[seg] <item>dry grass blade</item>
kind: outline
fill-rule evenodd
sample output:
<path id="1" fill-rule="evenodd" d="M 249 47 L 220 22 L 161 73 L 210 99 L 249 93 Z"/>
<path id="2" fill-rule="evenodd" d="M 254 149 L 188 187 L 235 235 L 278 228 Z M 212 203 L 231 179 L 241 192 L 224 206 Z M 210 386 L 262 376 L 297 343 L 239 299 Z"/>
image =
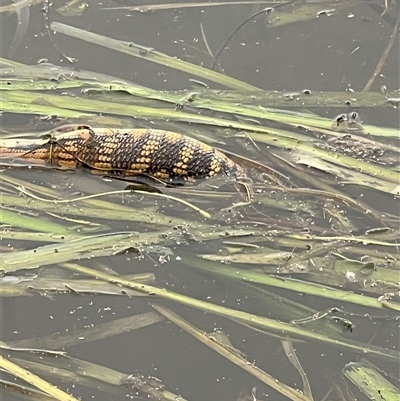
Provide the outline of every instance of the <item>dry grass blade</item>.
<path id="1" fill-rule="evenodd" d="M 12 382 L 0 379 L 0 387 L 3 387 L 0 390 L 0 394 L 4 395 L 5 394 L 9 394 L 12 396 L 18 397 L 18 400 L 25 401 L 57 401 L 57 399 L 42 392 L 38 390 Z"/>
<path id="2" fill-rule="evenodd" d="M 122 289 L 110 283 L 106 283 L 96 280 L 70 279 L 34 276 L 30 277 L 22 276 L 8 276 L 0 278 L 0 297 L 7 297 L 30 296 L 38 293 L 44 296 L 49 296 L 61 294 L 85 294 L 102 295 L 125 296 L 133 297 L 140 296 L 145 296 L 145 294 L 129 289 Z M 151 273 L 149 274 L 141 274 L 131 278 L 147 284 L 153 284 L 155 280 L 155 275 Z"/>
<path id="3" fill-rule="evenodd" d="M 170 320 L 179 327 L 216 352 L 241 368 L 286 397 L 294 401 L 311 401 L 311 399 L 294 389 L 278 380 L 255 365 L 236 353 L 217 342 L 211 339 L 198 329 L 164 306 L 154 305 L 153 303 L 153 308 L 155 309 L 166 318 Z"/>
<path id="4" fill-rule="evenodd" d="M 5 370 L 22 379 L 46 393 L 52 396 L 56 399 L 60 401 L 79 401 L 74 397 L 66 393 L 42 379 L 36 375 L 24 369 L 0 355 L 0 367 Z"/>
<path id="5" fill-rule="evenodd" d="M 156 4 L 150 5 L 134 6 L 112 7 L 108 7 L 102 9 L 106 10 L 126 9 L 131 11 L 144 12 L 165 10 L 187 8 L 197 8 L 227 6 L 255 4 L 260 4 L 265 3 L 265 0 L 250 0 L 246 1 L 236 1 L 214 2 L 206 2 L 184 3 Z"/>
<path id="6" fill-rule="evenodd" d="M 8 347 L 23 347 L 28 348 L 33 346 L 38 347 L 42 347 L 51 350 L 63 349 L 67 347 L 104 339 L 123 333 L 127 333 L 162 321 L 163 319 L 160 315 L 154 312 L 150 312 L 113 320 L 109 322 L 97 324 L 96 326 L 91 326 L 85 329 L 70 329 L 66 332 L 62 333 L 55 333 L 51 335 L 8 342 Z"/>
<path id="7" fill-rule="evenodd" d="M 312 395 L 311 387 L 306 374 L 299 361 L 297 355 L 293 346 L 293 342 L 289 339 L 284 339 L 286 340 L 281 340 L 282 345 L 285 353 L 291 363 L 296 369 L 299 373 L 302 379 L 303 385 L 303 392 L 306 397 L 311 400 L 314 399 Z"/>

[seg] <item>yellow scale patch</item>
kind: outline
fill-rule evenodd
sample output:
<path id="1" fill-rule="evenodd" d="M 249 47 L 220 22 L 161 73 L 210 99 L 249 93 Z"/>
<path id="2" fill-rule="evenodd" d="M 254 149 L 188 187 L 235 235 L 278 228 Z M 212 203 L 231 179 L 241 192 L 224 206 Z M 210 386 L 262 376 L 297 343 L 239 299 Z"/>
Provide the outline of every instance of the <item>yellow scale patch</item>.
<path id="1" fill-rule="evenodd" d="M 104 151 L 110 152 L 111 154 L 112 150 L 113 150 L 117 148 L 119 144 L 115 141 L 111 141 L 113 142 L 105 142 L 103 146 Z"/>
<path id="2" fill-rule="evenodd" d="M 62 152 L 53 153 L 53 156 L 55 159 L 59 159 L 60 163 L 64 163 L 64 161 L 67 161 L 74 160 L 76 164 L 77 162 L 77 161 L 75 157 L 69 153 L 64 151 L 60 151 Z M 49 152 L 49 157 L 51 156 Z"/>
<path id="3" fill-rule="evenodd" d="M 141 173 L 149 168 L 152 161 L 151 157 L 150 157 L 153 153 L 159 149 L 159 141 L 154 139 L 149 139 L 142 145 L 142 149 L 140 153 L 140 157 L 136 159 L 135 163 L 131 164 L 130 169 L 137 173 Z M 143 136 L 146 137 L 148 132 L 147 130 L 140 130 L 141 132 L 134 133 L 137 135 L 136 141 L 143 140 Z M 158 177 L 163 178 L 168 178 L 168 174 L 164 177 L 164 175 L 159 175 L 153 174 Z"/>
<path id="4" fill-rule="evenodd" d="M 153 174 L 155 177 L 163 179 L 167 179 L 169 178 L 169 174 L 167 173 L 166 169 L 161 169 L 161 170 Z"/>
<path id="5" fill-rule="evenodd" d="M 63 148 L 67 149 L 68 151 L 72 153 L 77 152 L 79 148 L 78 149 L 76 141 L 67 141 L 63 146 Z"/>
<path id="6" fill-rule="evenodd" d="M 219 173 L 221 170 L 221 165 L 219 161 L 216 157 L 214 157 L 211 163 L 210 169 L 211 168 L 210 176 L 214 176 L 214 175 Z"/>
<path id="7" fill-rule="evenodd" d="M 165 133 L 165 137 L 167 140 L 167 141 L 176 143 L 177 142 L 182 138 L 182 135 L 180 134 L 175 133 L 170 131 L 166 131 Z"/>
<path id="8" fill-rule="evenodd" d="M 149 166 L 145 164 L 135 163 L 131 165 L 130 169 L 134 172 L 140 173 L 147 169 Z"/>
<path id="9" fill-rule="evenodd" d="M 74 159 L 75 160 L 63 160 L 62 163 L 60 163 L 58 164 L 62 167 L 72 168 L 76 168 L 78 162 Z"/>
<path id="10" fill-rule="evenodd" d="M 110 163 L 104 162 L 95 162 L 93 165 L 94 168 L 99 169 L 104 169 L 105 171 L 110 170 Z"/>
<path id="11" fill-rule="evenodd" d="M 113 143 L 114 144 L 109 143 L 111 144 L 106 143 L 100 150 L 101 155 L 102 154 L 111 155 L 111 153 L 113 153 L 116 148 L 117 150 L 117 145 Z"/>
<path id="12" fill-rule="evenodd" d="M 141 152 L 141 155 L 144 156 L 148 156 L 153 153 L 157 150 L 159 149 L 159 142 L 158 140 L 150 139 L 151 140 L 147 140 L 143 145 L 143 148 Z"/>
<path id="13" fill-rule="evenodd" d="M 189 145 L 193 144 L 191 140 L 188 140 L 186 145 L 181 149 L 180 154 L 180 161 L 176 163 L 174 168 L 173 169 L 174 173 L 182 176 L 186 176 L 188 175 L 188 171 L 187 170 L 189 161 L 193 158 L 194 154 L 194 149 Z"/>

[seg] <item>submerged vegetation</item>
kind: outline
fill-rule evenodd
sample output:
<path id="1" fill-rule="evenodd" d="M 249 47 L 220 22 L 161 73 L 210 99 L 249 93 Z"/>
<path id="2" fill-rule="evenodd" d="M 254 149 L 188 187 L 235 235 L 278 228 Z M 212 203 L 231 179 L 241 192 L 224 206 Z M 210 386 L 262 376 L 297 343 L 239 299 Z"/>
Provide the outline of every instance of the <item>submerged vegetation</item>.
<path id="1" fill-rule="evenodd" d="M 2 124 L 1 140 L 5 142 L 36 138 L 65 121 L 101 127 L 157 127 L 186 134 L 224 150 L 246 169 L 247 179 L 240 182 L 209 180 L 179 189 L 150 184 L 108 182 L 81 172 L 56 172 L 49 166 L 29 166 L 1 159 L 1 211 L 0 300 L 43 296 L 57 301 L 65 297 L 83 296 L 115 299 L 140 297 L 149 311 L 81 328 L 65 326 L 65 332 L 0 342 L 0 392 L 31 400 L 78 400 L 82 387 L 105 394 L 161 400 L 187 400 L 190 396 L 173 394 L 177 384 L 139 373 L 129 374 L 72 355 L 70 347 L 132 332 L 131 341 L 135 341 L 135 330 L 169 321 L 218 355 L 222 356 L 287 399 L 295 401 L 316 401 L 312 378 L 303 367 L 304 359 L 295 353 L 304 343 L 313 343 L 349 355 L 324 385 L 325 400 L 376 399 L 397 400 L 400 393 L 396 374 L 400 353 L 396 341 L 399 311 L 400 181 L 400 138 L 399 129 L 361 123 L 356 109 L 363 108 L 398 108 L 400 89 L 368 91 L 398 36 L 399 4 L 375 4 L 395 29 L 372 77 L 361 92 L 269 91 L 210 68 L 183 61 L 142 44 L 122 41 L 46 18 L 47 33 L 81 40 L 96 53 L 101 46 L 118 58 L 120 54 L 177 71 L 187 83 L 186 89 L 159 90 L 110 75 L 43 62 L 36 65 L 25 65 L 10 59 L 20 44 L 30 20 L 29 7 L 51 6 L 47 0 L 15 1 L 0 8 L 0 13 L 16 13 L 20 24 L 13 41 L 11 56 L 0 58 L 0 99 L 3 116 L 30 116 L 36 123 L 36 129 Z M 272 338 L 299 375 L 298 385 L 290 385 L 264 368 L 262 352 L 255 358 L 234 332 L 206 332 L 210 327 L 197 327 L 179 315 L 177 304 L 215 316 L 221 327 L 236 327 L 261 341 Z M 267 16 L 269 29 L 346 10 L 358 3 L 347 1 L 340 3 L 310 2 L 280 6 L 279 13 L 268 8 L 254 14 L 258 18 Z M 206 283 L 216 282 L 235 294 L 234 302 L 216 301 L 205 293 L 193 295 L 173 272 L 189 272 Z M 262 1 L 131 5 L 129 12 L 156 12 L 185 7 L 227 7 L 243 3 L 256 4 Z M 56 2 L 53 7 L 63 17 L 80 16 L 90 4 L 77 0 Z M 390 326 L 393 338 L 379 343 L 380 330 L 357 339 L 358 325 Z M 262 400 L 267 399 L 254 388 L 245 388 L 236 400 Z M 325 109 L 338 111 L 336 119 L 323 117 Z M 309 300 L 315 300 L 322 308 L 309 308 Z M 99 12 L 113 12 L 108 6 Z"/>

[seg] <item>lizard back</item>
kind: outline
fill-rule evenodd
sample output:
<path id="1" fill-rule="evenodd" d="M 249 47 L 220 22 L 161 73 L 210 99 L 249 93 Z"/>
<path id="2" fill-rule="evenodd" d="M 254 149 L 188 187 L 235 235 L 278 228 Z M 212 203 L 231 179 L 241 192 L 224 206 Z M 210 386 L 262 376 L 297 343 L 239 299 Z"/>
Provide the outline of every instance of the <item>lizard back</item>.
<path id="1" fill-rule="evenodd" d="M 194 181 L 198 178 L 207 178 L 222 174 L 229 176 L 235 176 L 242 171 L 241 167 L 234 162 L 221 152 L 206 144 L 195 139 L 174 132 L 150 129 L 135 129 L 129 130 L 101 128 L 92 128 L 83 126 L 67 132 L 59 131 L 46 142 L 11 147 L 0 147 L 0 153 L 10 155 L 44 161 L 62 168 L 69 168 L 88 167 L 93 173 L 104 174 L 112 174 L 124 176 L 131 176 L 139 174 L 146 174 L 164 180 L 182 179 L 186 181 Z"/>

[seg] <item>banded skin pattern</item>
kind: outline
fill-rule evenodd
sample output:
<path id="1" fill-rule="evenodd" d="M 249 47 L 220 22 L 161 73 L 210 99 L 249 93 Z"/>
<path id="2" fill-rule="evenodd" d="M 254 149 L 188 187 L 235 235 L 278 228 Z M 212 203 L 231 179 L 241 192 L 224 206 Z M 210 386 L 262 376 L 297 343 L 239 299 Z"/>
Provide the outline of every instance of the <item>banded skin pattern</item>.
<path id="1" fill-rule="evenodd" d="M 178 180 L 193 182 L 199 178 L 208 178 L 219 175 L 231 176 L 236 178 L 242 172 L 242 168 L 221 152 L 210 146 L 197 140 L 174 132 L 150 129 L 135 129 L 129 130 L 101 128 L 92 128 L 88 126 L 67 125 L 59 128 L 49 133 L 48 138 L 32 143 L 17 143 L 12 146 L 0 146 L 0 156 L 12 158 L 17 157 L 50 164 L 56 167 L 71 169 L 85 167 L 95 174 L 111 174 L 125 177 L 144 174 L 170 182 Z"/>

